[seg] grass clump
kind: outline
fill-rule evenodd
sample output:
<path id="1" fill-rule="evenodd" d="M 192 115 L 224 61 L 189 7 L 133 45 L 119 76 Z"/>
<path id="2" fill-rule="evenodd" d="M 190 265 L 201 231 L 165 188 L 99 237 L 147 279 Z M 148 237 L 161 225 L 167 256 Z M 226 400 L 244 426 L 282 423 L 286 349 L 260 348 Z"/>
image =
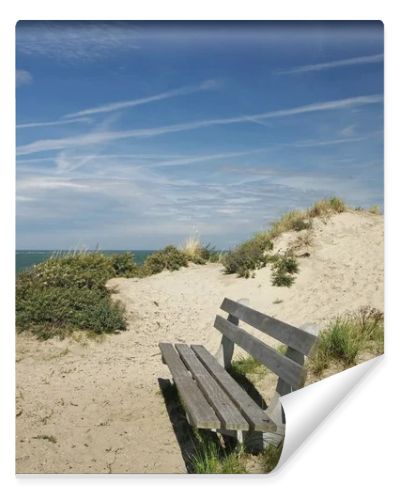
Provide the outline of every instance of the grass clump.
<path id="1" fill-rule="evenodd" d="M 263 451 L 261 455 L 261 463 L 264 473 L 268 473 L 275 469 L 278 464 L 282 452 L 283 446 L 283 442 L 278 446 L 270 445 L 265 449 Z"/>
<path id="2" fill-rule="evenodd" d="M 311 370 L 315 375 L 319 375 L 333 363 L 338 363 L 344 368 L 356 365 L 358 356 L 365 351 L 377 354 L 383 353 L 384 347 L 384 317 L 383 313 L 373 308 L 367 307 L 361 309 L 355 313 L 337 318 L 321 332 L 318 345 L 316 350 L 309 359 L 309 365 Z"/>
<path id="3" fill-rule="evenodd" d="M 269 254 L 268 252 L 272 250 L 273 244 L 270 237 L 265 233 L 257 233 L 254 237 L 238 246 L 233 250 L 223 255 L 222 262 L 225 268 L 225 272 L 229 274 L 237 273 L 240 277 L 250 278 L 251 271 L 265 267 L 269 258 Z"/>
<path id="4" fill-rule="evenodd" d="M 311 228 L 312 223 L 308 218 L 306 213 L 302 211 L 297 210 L 291 211 L 283 215 L 279 220 L 272 224 L 272 226 L 268 233 L 268 234 L 271 239 L 275 238 L 284 232 L 293 230 L 298 231 Z"/>
<path id="5" fill-rule="evenodd" d="M 240 450 L 237 449 L 230 452 L 227 451 L 218 444 L 213 439 L 204 437 L 199 433 L 197 433 L 197 442 L 196 450 L 191 460 L 191 465 L 194 473 L 201 474 L 242 474 L 247 472 L 244 462 L 242 459 Z"/>
<path id="6" fill-rule="evenodd" d="M 322 217 L 331 215 L 337 213 L 341 213 L 345 211 L 347 207 L 343 200 L 337 197 L 331 197 L 333 198 L 323 199 L 318 201 L 307 211 L 307 215 L 312 218 L 315 217 Z"/>
<path id="7" fill-rule="evenodd" d="M 198 237 L 189 237 L 185 242 L 181 249 L 181 250 L 186 256 L 188 260 L 196 264 L 205 264 L 208 262 L 218 262 L 220 257 L 220 253 L 213 247 L 209 244 L 203 245 Z"/>
<path id="8" fill-rule="evenodd" d="M 285 287 L 290 287 L 294 283 L 295 279 L 294 274 L 298 273 L 298 264 L 294 255 L 292 251 L 286 251 L 283 255 L 275 254 L 272 265 L 272 283 L 274 286 Z"/>
<path id="9" fill-rule="evenodd" d="M 368 210 L 369 213 L 376 215 L 381 215 L 381 213 L 382 213 L 379 205 L 372 205 Z"/>
<path id="10" fill-rule="evenodd" d="M 245 376 L 251 374 L 259 376 L 263 376 L 269 371 L 264 365 L 254 358 L 250 356 L 247 357 L 243 357 L 239 359 L 232 362 L 229 370 L 232 374 L 236 374 L 240 376 Z"/>
<path id="11" fill-rule="evenodd" d="M 18 331 L 29 330 L 43 340 L 57 335 L 62 337 L 73 330 L 86 330 L 98 334 L 104 332 L 108 333 L 126 329 L 123 306 L 111 300 L 111 292 L 104 286 L 110 278 L 123 275 L 123 266 L 116 269 L 122 261 L 128 268 L 128 256 L 120 260 L 98 253 L 84 253 L 51 258 L 18 275 L 16 285 L 16 323 Z M 133 265 L 131 254 L 129 258 Z"/>
<path id="12" fill-rule="evenodd" d="M 150 275 L 162 272 L 164 270 L 174 271 L 178 270 L 182 267 L 187 267 L 188 263 L 188 258 L 186 254 L 172 245 L 168 245 L 163 249 L 150 255 L 143 263 L 143 269 L 144 275 Z"/>

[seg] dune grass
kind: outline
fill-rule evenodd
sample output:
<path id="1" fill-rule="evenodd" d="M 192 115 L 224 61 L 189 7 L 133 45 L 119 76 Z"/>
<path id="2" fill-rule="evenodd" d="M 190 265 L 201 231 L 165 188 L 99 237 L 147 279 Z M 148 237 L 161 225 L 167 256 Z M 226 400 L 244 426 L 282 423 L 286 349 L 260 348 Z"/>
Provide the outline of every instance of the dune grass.
<path id="1" fill-rule="evenodd" d="M 198 236 L 190 236 L 184 243 L 179 250 L 187 257 L 188 261 L 190 261 L 196 264 L 204 264 L 208 262 L 218 262 L 220 258 L 220 253 L 213 247 L 209 244 L 205 245 L 203 244 Z"/>
<path id="2" fill-rule="evenodd" d="M 360 355 L 365 352 L 369 352 L 373 354 L 382 354 L 384 349 L 384 316 L 382 312 L 370 307 L 365 307 L 354 313 L 345 315 L 337 318 L 322 331 L 319 337 L 319 342 L 315 351 L 309 359 L 308 365 L 311 372 L 316 375 L 320 375 L 327 369 L 334 364 L 338 364 L 343 369 L 355 365 Z"/>
<path id="3" fill-rule="evenodd" d="M 277 286 L 291 286 L 295 279 L 294 275 L 298 270 L 291 272 L 286 269 L 285 259 L 272 254 L 273 246 L 273 240 L 289 230 L 299 232 L 305 230 L 295 244 L 299 245 L 310 246 L 312 241 L 311 232 L 313 219 L 317 217 L 325 218 L 350 210 L 343 200 L 336 197 L 316 201 L 313 206 L 305 210 L 294 210 L 283 214 L 281 218 L 272 224 L 269 230 L 256 233 L 253 237 L 237 246 L 222 257 L 221 261 L 227 274 L 236 274 L 240 277 L 250 278 L 256 270 L 265 267 L 268 263 L 272 263 L 274 272 L 272 278 L 272 285 Z M 379 207 L 370 207 L 369 212 L 378 213 Z M 293 267 L 294 256 L 289 265 Z"/>

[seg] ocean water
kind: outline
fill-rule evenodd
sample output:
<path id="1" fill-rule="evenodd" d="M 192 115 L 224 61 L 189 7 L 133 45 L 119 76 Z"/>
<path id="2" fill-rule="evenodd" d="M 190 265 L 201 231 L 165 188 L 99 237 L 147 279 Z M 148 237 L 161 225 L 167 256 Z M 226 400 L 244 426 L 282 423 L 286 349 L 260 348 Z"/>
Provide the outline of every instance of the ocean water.
<path id="1" fill-rule="evenodd" d="M 29 268 L 34 265 L 44 261 L 57 253 L 53 250 L 16 250 L 16 275 L 20 272 Z M 155 250 L 133 250 L 134 255 L 134 259 L 137 264 L 142 264 L 147 256 L 151 255 Z M 100 252 L 108 255 L 113 254 L 125 253 L 131 250 L 108 250 L 106 251 L 102 251 Z"/>

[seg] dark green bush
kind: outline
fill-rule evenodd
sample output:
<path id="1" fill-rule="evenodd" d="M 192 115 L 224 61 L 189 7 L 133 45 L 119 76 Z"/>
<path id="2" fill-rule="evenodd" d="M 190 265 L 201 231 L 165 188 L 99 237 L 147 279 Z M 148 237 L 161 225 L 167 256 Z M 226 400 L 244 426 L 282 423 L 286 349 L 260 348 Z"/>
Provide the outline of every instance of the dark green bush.
<path id="1" fill-rule="evenodd" d="M 225 268 L 225 272 L 228 274 L 236 273 L 242 277 L 250 278 L 250 272 L 263 267 L 267 264 L 269 257 L 268 252 L 272 250 L 273 245 L 268 236 L 264 233 L 257 233 L 253 238 L 245 242 L 226 254 L 222 258 L 222 262 Z"/>
<path id="2" fill-rule="evenodd" d="M 126 328 L 123 309 L 121 305 L 112 301 L 109 292 L 105 286 L 107 280 L 122 273 L 121 267 L 117 272 L 113 266 L 114 258 L 97 253 L 87 253 L 54 258 L 50 259 L 18 275 L 16 285 L 16 323 L 19 331 L 24 330 L 30 330 L 41 338 L 49 338 L 55 335 L 62 335 L 75 329 L 89 330 L 96 333 L 117 331 Z"/>
<path id="3" fill-rule="evenodd" d="M 182 267 L 186 267 L 188 263 L 188 258 L 183 252 L 179 250 L 173 245 L 169 245 L 162 250 L 154 253 L 145 259 L 143 266 L 143 275 L 150 275 L 155 274 L 161 272 L 166 269 L 167 270 L 172 271 L 180 269 Z"/>
<path id="4" fill-rule="evenodd" d="M 290 287 L 294 283 L 295 279 L 293 275 L 298 272 L 298 264 L 295 257 L 292 252 L 288 251 L 282 255 L 276 254 L 272 259 L 272 284 L 275 286 L 286 287 Z"/>
<path id="5" fill-rule="evenodd" d="M 137 266 L 134 261 L 134 256 L 132 252 L 128 252 L 121 254 L 116 254 L 111 256 L 111 264 L 115 272 L 116 276 L 132 277 L 137 275 L 138 269 L 137 271 Z"/>

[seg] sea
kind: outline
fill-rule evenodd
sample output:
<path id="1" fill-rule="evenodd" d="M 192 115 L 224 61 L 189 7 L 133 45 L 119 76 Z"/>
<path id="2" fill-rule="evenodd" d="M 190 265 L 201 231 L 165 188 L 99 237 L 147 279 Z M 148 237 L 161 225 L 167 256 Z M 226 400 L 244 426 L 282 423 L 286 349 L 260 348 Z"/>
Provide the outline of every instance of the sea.
<path id="1" fill-rule="evenodd" d="M 66 254 L 70 253 L 69 251 L 41 250 L 16 250 L 16 274 L 28 269 L 34 265 L 42 262 L 53 256 L 61 254 Z M 152 254 L 156 250 L 103 250 L 99 252 L 107 255 L 118 254 L 128 252 L 133 252 L 135 263 L 142 264 L 147 257 Z"/>

